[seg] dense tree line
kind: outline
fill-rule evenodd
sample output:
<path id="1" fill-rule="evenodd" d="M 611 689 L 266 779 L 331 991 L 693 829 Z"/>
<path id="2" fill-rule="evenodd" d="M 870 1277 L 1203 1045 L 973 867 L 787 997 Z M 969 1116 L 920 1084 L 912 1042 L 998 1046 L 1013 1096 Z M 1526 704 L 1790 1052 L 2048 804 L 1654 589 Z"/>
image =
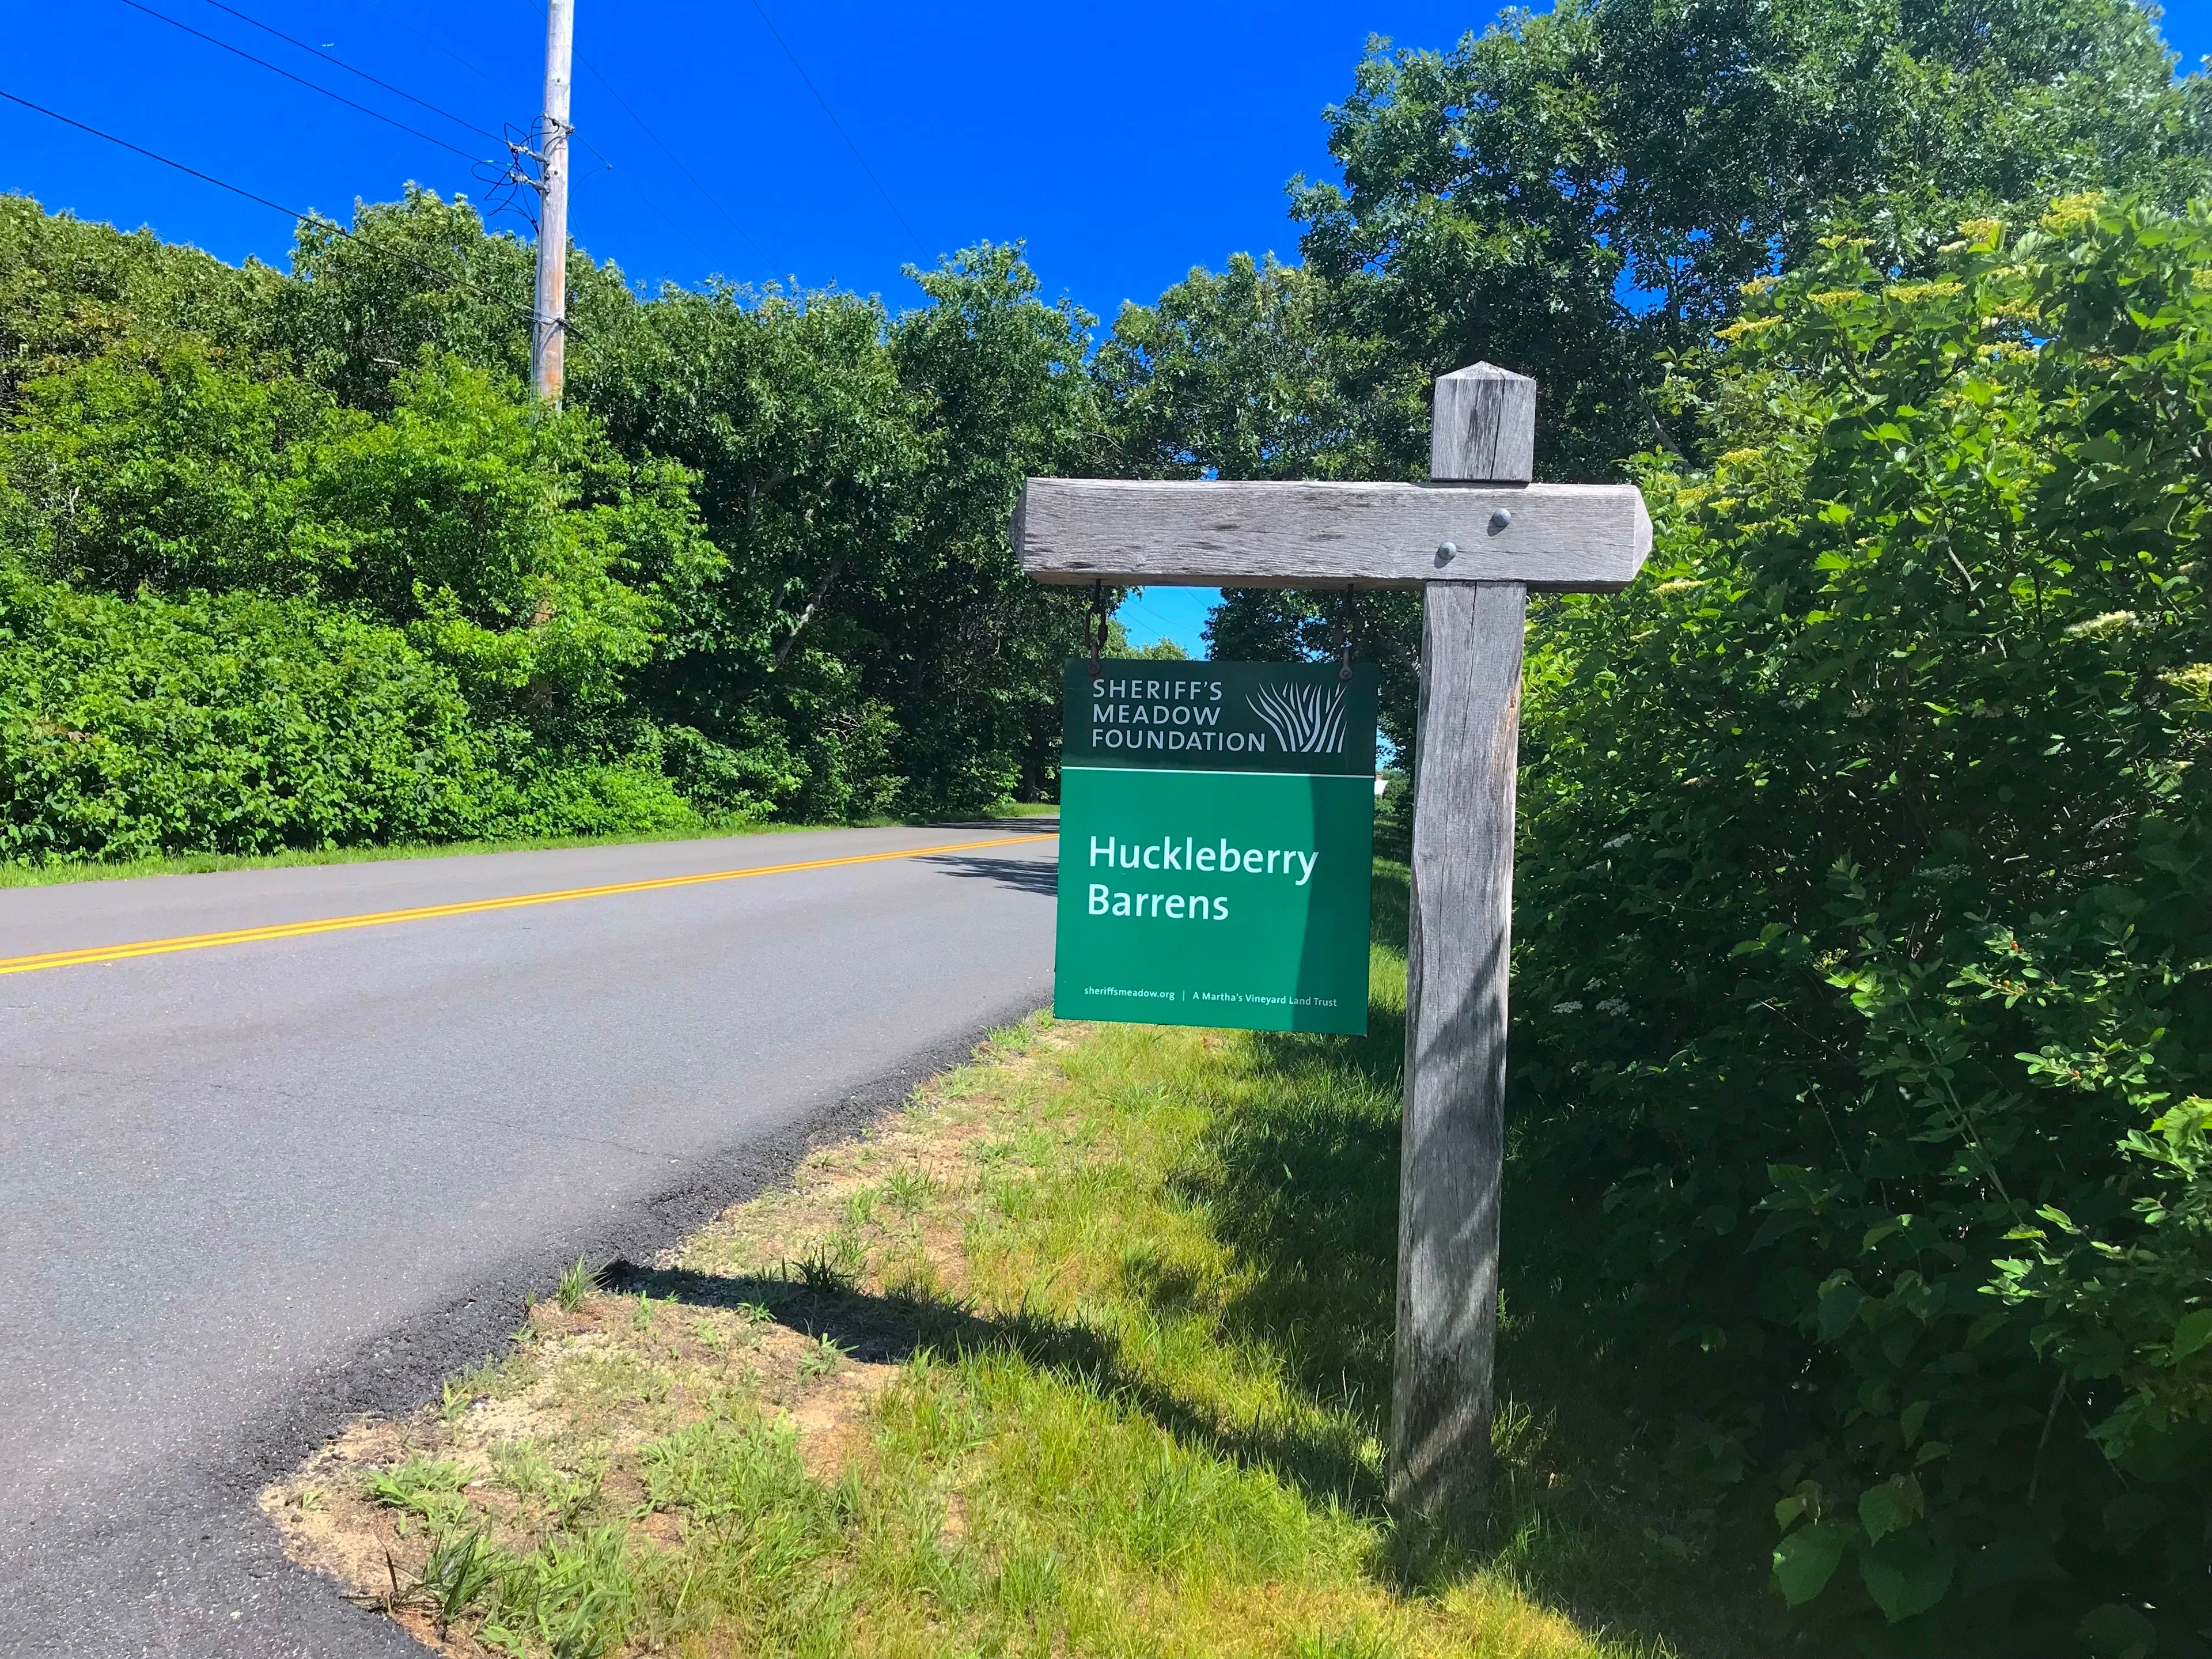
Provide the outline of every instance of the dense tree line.
<path id="1" fill-rule="evenodd" d="M 0 199 L 0 856 L 38 860 L 469 836 L 635 830 L 772 814 L 819 818 L 968 811 L 1051 788 L 1057 747 L 1056 664 L 1081 642 L 1085 596 L 1041 591 L 1018 574 L 1005 531 L 1021 477 L 1076 467 L 1103 441 L 1083 315 L 1045 302 L 1018 249 L 980 246 L 916 276 L 926 302 L 902 315 L 848 292 L 634 291 L 613 266 L 577 263 L 569 400 L 556 413 L 524 397 L 531 250 L 486 230 L 469 206 L 418 192 L 301 232 L 290 271 L 228 266 L 193 252 Z"/>
<path id="2" fill-rule="evenodd" d="M 1340 179 L 1291 183 L 1303 263 L 1234 258 L 1122 313 L 1099 356 L 1125 465 L 1170 476 L 1423 477 L 1430 386 L 1437 375 L 1486 359 L 1539 380 L 1538 477 L 1558 481 L 1618 480 L 1638 452 L 1695 447 L 1692 406 L 1743 282 L 1802 263 L 1835 231 L 1868 234 L 1875 263 L 1905 273 L 1925 268 L 1962 218 L 2081 188 L 2134 187 L 2176 205 L 2207 182 L 2208 88 L 2197 76 L 2178 81 L 2152 16 L 2127 0 L 1569 0 L 1539 16 L 1517 13 L 1444 51 L 1374 46 L 1328 120 Z M 1215 655 L 1274 657 L 1323 652 L 1335 624 L 1334 601 L 1257 589 L 1231 593 L 1212 624 Z M 1375 601 L 1365 638 L 1385 672 L 1385 723 L 1401 744 L 1411 734 L 1419 629 L 1410 601 Z"/>

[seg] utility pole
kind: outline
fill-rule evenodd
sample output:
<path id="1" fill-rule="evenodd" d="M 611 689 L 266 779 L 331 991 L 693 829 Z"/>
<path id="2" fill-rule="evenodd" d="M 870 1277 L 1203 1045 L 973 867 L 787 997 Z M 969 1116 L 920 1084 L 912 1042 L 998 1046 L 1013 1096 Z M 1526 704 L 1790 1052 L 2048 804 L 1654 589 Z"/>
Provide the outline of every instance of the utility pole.
<path id="1" fill-rule="evenodd" d="M 532 382 L 538 398 L 557 407 L 563 392 L 566 313 L 565 278 L 569 160 L 574 0 L 546 0 L 547 28 L 540 185 L 541 204 L 532 328 Z"/>

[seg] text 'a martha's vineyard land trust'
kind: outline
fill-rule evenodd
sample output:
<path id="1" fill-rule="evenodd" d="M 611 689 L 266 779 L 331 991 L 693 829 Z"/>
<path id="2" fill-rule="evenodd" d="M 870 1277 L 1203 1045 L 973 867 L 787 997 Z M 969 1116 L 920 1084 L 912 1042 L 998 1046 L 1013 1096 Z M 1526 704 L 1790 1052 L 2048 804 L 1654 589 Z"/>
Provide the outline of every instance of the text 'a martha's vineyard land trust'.
<path id="1" fill-rule="evenodd" d="M 1164 672 L 1153 663 L 1067 665 L 1055 1011 L 1064 1018 L 1355 1033 L 1365 1030 L 1376 673 L 1364 666 L 1344 679 L 1336 665 L 1193 664 Z"/>

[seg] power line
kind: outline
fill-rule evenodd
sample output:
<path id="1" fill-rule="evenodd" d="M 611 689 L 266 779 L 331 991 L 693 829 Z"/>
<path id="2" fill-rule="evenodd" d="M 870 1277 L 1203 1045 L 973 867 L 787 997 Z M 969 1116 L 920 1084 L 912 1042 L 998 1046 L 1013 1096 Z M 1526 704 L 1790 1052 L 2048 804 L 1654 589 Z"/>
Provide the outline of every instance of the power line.
<path id="1" fill-rule="evenodd" d="M 645 121 L 589 59 L 578 53 L 576 58 L 619 106 L 737 233 L 759 259 L 763 266 L 772 270 L 775 264 L 745 228 L 711 191 L 690 171 L 676 154 Z M 670 220 L 632 185 L 631 188 L 647 205 L 698 248 L 699 244 Z M 533 8 L 543 15 L 542 0 L 529 0 Z M 607 166 L 628 184 L 629 180 L 608 161 Z M 606 158 L 601 155 L 599 159 L 606 163 Z"/>
<path id="2" fill-rule="evenodd" d="M 367 0 L 367 3 L 374 9 L 417 38 L 495 87 L 499 84 L 486 71 L 468 59 L 461 57 L 442 43 L 417 27 L 403 17 L 373 0 Z"/>
<path id="3" fill-rule="evenodd" d="M 828 102 L 775 25 L 759 0 L 752 0 L 753 7 L 782 52 L 892 213 L 915 244 L 918 252 L 926 254 L 925 240 L 905 217 Z"/>
<path id="4" fill-rule="evenodd" d="M 648 211 L 692 246 L 705 259 L 711 263 L 714 257 L 684 226 L 652 200 L 627 174 L 621 172 L 610 159 L 586 139 L 571 131 L 570 140 L 589 153 L 599 164 L 599 169 L 615 173 L 620 181 Z M 498 82 L 482 67 L 455 52 L 438 39 L 417 27 L 405 18 L 373 0 L 366 0 L 370 8 L 429 46 L 489 84 L 497 87 Z M 251 22 L 255 21 L 216 0 L 208 0 L 209 3 Z M 769 263 L 767 258 L 748 235 L 745 239 L 754 248 L 754 252 L 762 258 L 764 264 Z M 320 56 L 328 56 L 317 49 L 297 41 L 291 42 Z M 471 128 L 503 143 L 509 142 L 479 128 Z M 592 174 L 578 175 L 574 182 L 580 185 Z M 410 97 L 411 101 L 421 103 L 424 101 L 400 91 L 399 95 Z M 440 113 L 447 115 L 447 118 L 460 121 L 459 118 L 441 110 Z M 330 61 L 349 69 L 352 68 L 332 57 Z M 621 101 L 618 94 L 613 94 L 611 88 L 608 88 L 609 93 Z M 280 38 L 290 40 L 292 37 L 278 34 Z M 744 235 L 743 229 L 739 227 L 739 234 Z M 257 23 L 255 27 L 268 27 Z M 592 71 L 597 79 L 596 70 Z M 391 88 L 395 93 L 400 89 Z M 368 80 L 375 78 L 364 76 Z M 426 104 L 425 107 L 436 108 Z M 377 81 L 378 85 L 386 84 Z M 272 29 L 269 33 L 279 33 Z"/>
<path id="5" fill-rule="evenodd" d="M 0 88 L 0 96 L 12 102 L 208 183 L 238 196 L 283 214 L 300 222 L 312 222 L 321 216 L 301 213 L 198 170 Z"/>
<path id="6" fill-rule="evenodd" d="M 743 226 L 700 181 L 588 60 L 583 60 L 586 69 L 682 173 L 733 228 L 765 267 L 773 268 L 775 264 Z"/>
<path id="7" fill-rule="evenodd" d="M 385 124 L 477 165 L 497 166 L 495 162 L 477 156 L 359 103 L 185 24 L 135 0 L 120 0 L 122 3 L 267 70 Z"/>
<path id="8" fill-rule="evenodd" d="M 211 6 L 302 51 L 307 52 L 365 81 L 496 143 L 503 142 L 500 135 L 492 132 L 341 60 L 336 57 L 268 25 L 219 0 L 205 0 Z"/>
<path id="9" fill-rule="evenodd" d="M 300 224 L 323 228 L 348 240 L 356 240 L 356 234 L 327 216 L 311 210 L 303 213 L 163 155 L 0 88 L 1 98 L 277 212 Z M 391 256 L 424 272 L 453 283 L 454 286 L 490 304 L 504 307 L 525 322 L 533 319 L 530 310 L 396 250 L 386 250 Z"/>

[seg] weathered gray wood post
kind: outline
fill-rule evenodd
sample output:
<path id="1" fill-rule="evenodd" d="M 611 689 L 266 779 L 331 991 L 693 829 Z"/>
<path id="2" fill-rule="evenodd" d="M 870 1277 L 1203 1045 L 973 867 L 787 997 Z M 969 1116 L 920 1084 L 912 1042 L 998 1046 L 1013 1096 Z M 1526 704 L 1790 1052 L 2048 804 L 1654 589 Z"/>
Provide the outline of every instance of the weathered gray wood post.
<path id="1" fill-rule="evenodd" d="M 1492 1407 L 1519 709 L 1527 586 L 1522 581 L 1436 581 L 1425 589 L 1412 872 L 1390 1477 L 1392 1500 L 1425 1511 L 1448 1509 L 1478 1498 L 1486 1481 Z M 1527 486 L 1534 468 L 1534 382 L 1480 364 L 1438 381 L 1432 429 L 1431 480 Z"/>
<path id="2" fill-rule="evenodd" d="M 1425 595 L 1415 806 L 1390 1485 L 1393 1501 L 1435 1514 L 1481 1499 L 1490 1448 L 1522 640 L 1529 591 L 1617 591 L 1632 579 L 1650 547 L 1650 521 L 1633 487 L 1532 484 L 1535 383 L 1480 363 L 1437 381 L 1428 484 L 1029 480 L 1012 526 L 1015 550 L 1031 575 L 1045 582 L 1243 586 L 1420 588 Z"/>

